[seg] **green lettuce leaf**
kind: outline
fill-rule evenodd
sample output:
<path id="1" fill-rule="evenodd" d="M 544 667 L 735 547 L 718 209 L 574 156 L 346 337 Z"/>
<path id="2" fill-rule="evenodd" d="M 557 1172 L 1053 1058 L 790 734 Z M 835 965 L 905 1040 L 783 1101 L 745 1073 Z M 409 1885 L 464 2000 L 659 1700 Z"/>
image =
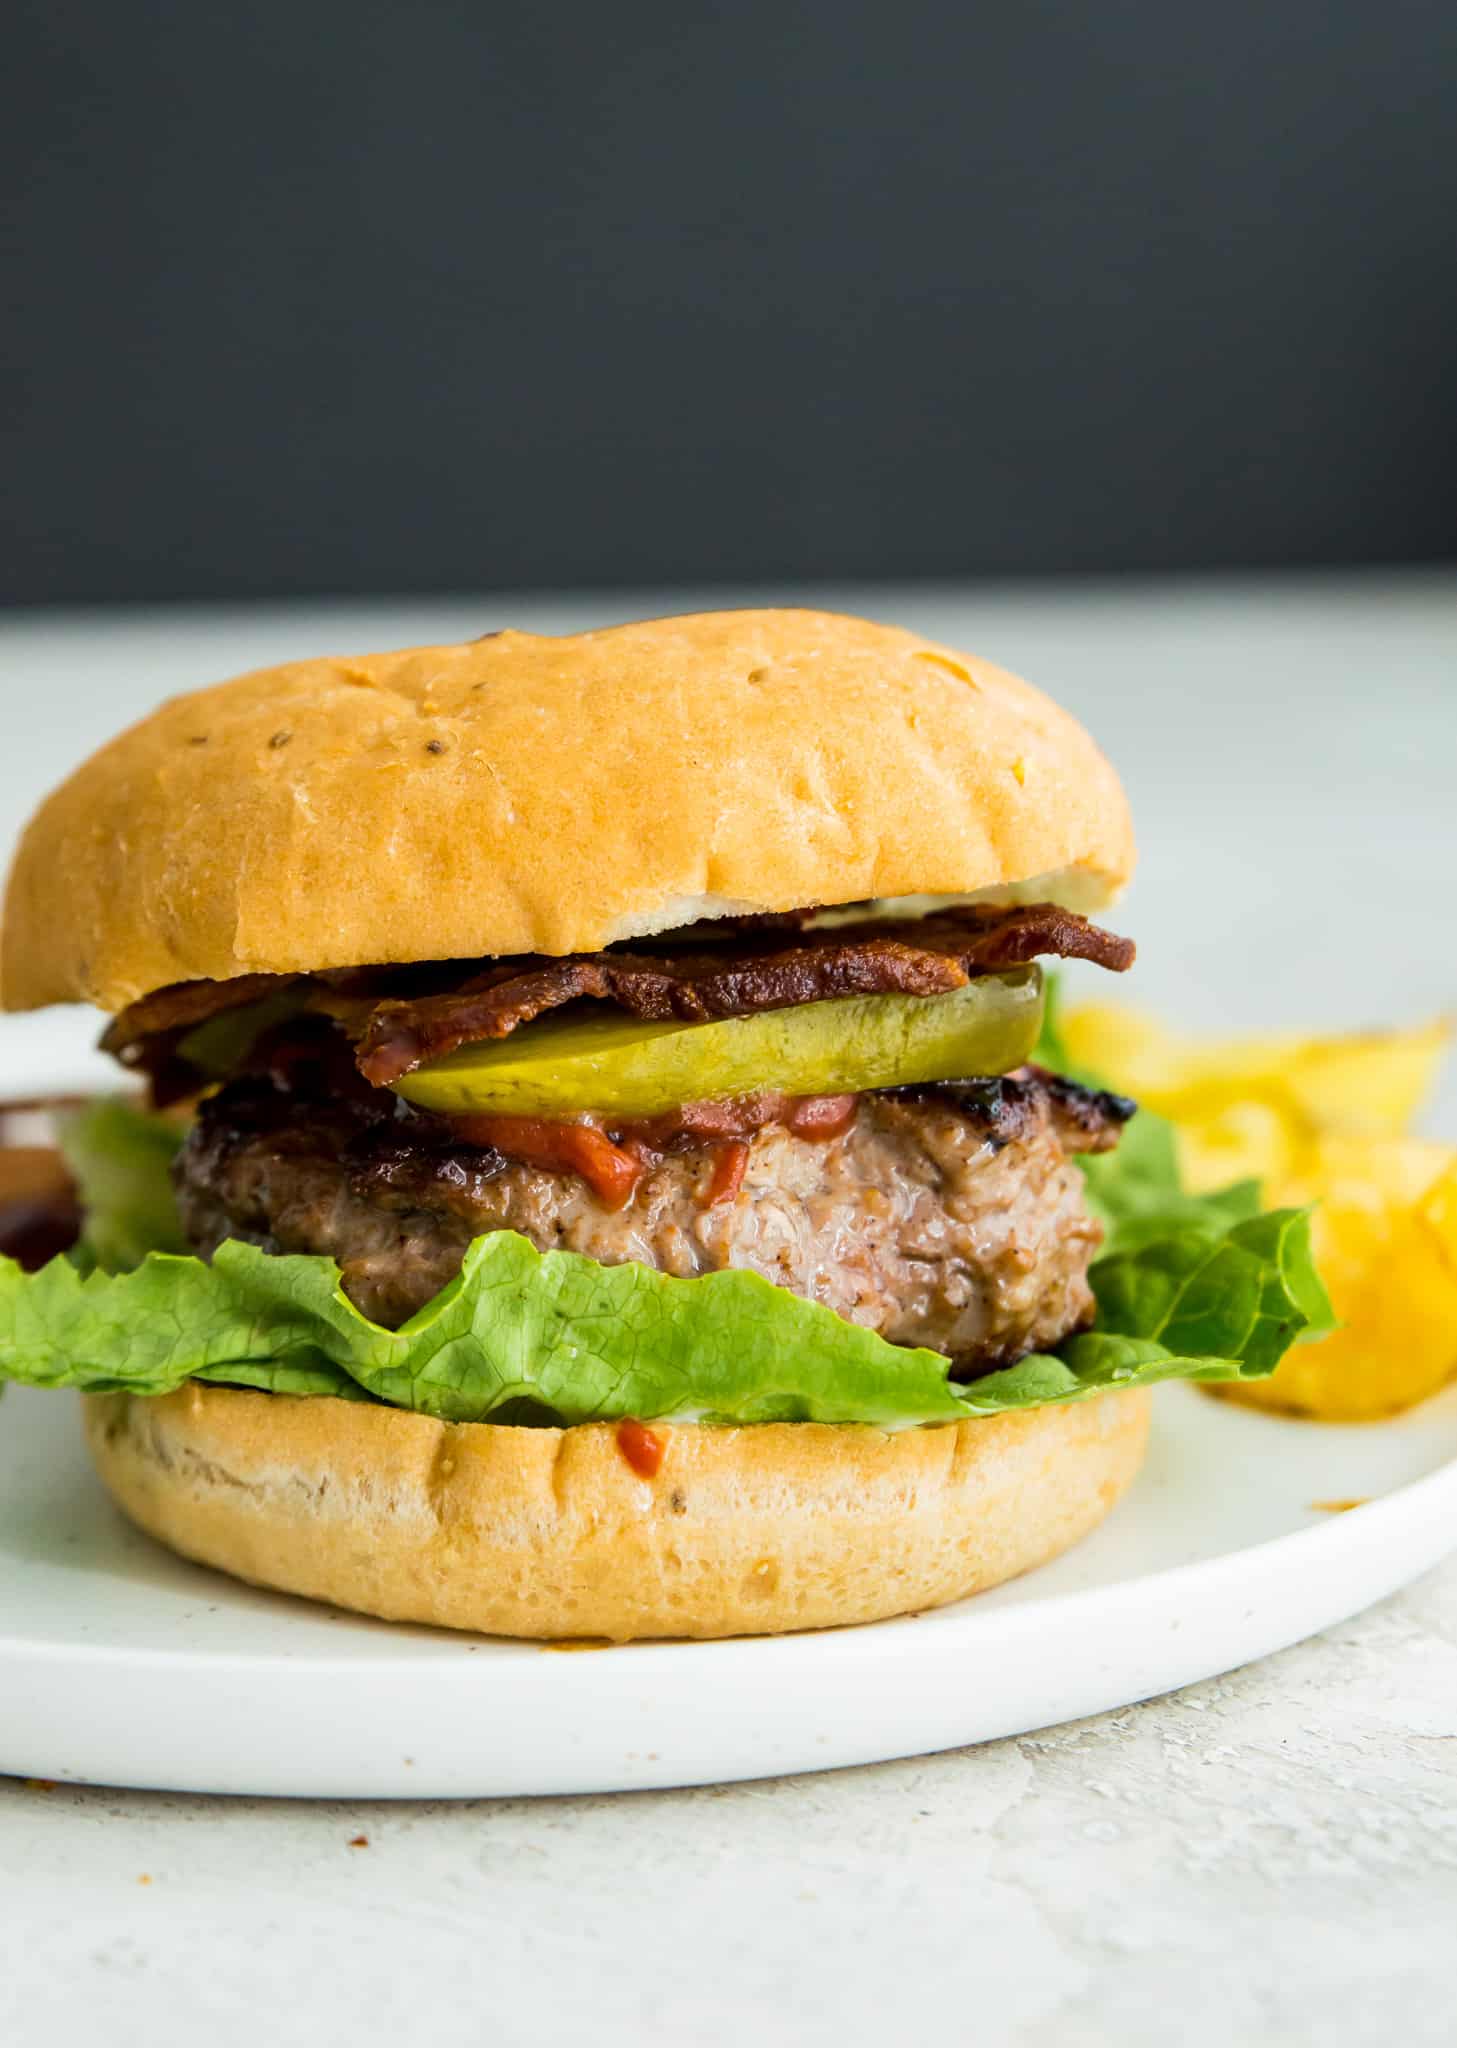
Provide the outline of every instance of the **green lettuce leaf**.
<path id="1" fill-rule="evenodd" d="M 1142 1111 L 1114 1153 L 1081 1159 L 1091 1205 L 1106 1227 L 1105 1251 L 1090 1273 L 1098 1310 L 1095 1329 L 964 1386 L 951 1381 L 948 1360 L 933 1351 L 902 1349 L 748 1272 L 730 1271 L 684 1281 L 635 1264 L 608 1267 L 571 1253 L 540 1254 L 521 1236 L 498 1232 L 472 1243 L 458 1276 L 397 1332 L 372 1324 L 346 1298 L 331 1259 L 269 1255 L 237 1241 L 223 1244 L 210 1266 L 186 1254 L 167 1172 L 179 1140 L 176 1128 L 119 1100 L 95 1104 L 73 1121 L 63 1141 L 87 1211 L 87 1258 L 56 1261 L 35 1276 L 0 1258 L 0 1381 L 160 1395 L 193 1378 L 282 1393 L 373 1400 L 453 1420 L 585 1422 L 630 1417 L 737 1423 L 799 1420 L 904 1427 L 1087 1397 L 1106 1389 L 1171 1379 L 1222 1380 L 1268 1375 L 1295 1337 L 1332 1327 L 1331 1309 L 1311 1259 L 1306 1211 L 1259 1212 L 1255 1182 L 1196 1198 L 1181 1188 L 1172 1127 Z M 1053 990 L 1040 1057 L 1066 1070 Z"/>
<path id="2" fill-rule="evenodd" d="M 1057 972 L 1043 969 L 1043 1017 L 1038 1039 L 1031 1056 L 1035 1063 L 1073 1079 L 1081 1079 L 1071 1059 L 1062 1025 L 1064 997 L 1061 977 Z"/>
<path id="3" fill-rule="evenodd" d="M 169 1170 L 186 1133 L 177 1124 L 139 1109 L 123 1098 L 99 1098 L 62 1120 L 58 1134 L 60 1149 L 81 1193 L 84 1220 L 81 1259 L 115 1273 L 136 1266 L 153 1250 L 185 1253 L 188 1248 L 177 1214 Z"/>
<path id="4" fill-rule="evenodd" d="M 1097 1330 L 1160 1342 L 1179 1355 L 1237 1357 L 1252 1377 L 1271 1372 L 1300 1332 L 1330 1320 L 1330 1304 L 1315 1268 L 1310 1245 L 1309 1210 L 1291 1209 L 1261 1213 L 1220 1231 L 1197 1225 L 1097 1260 L 1090 1275 L 1098 1305 Z"/>
<path id="5" fill-rule="evenodd" d="M 1232 1245 L 1275 1260 L 1304 1320 L 1296 1329 L 1301 1342 L 1318 1337 L 1337 1327 L 1337 1319 L 1311 1255 L 1308 1222 L 1294 1235 L 1267 1227 L 1303 1212 L 1261 1212 L 1261 1183 L 1249 1178 L 1197 1196 L 1183 1188 L 1174 1125 L 1153 1111 L 1140 1106 L 1112 1153 L 1077 1155 L 1089 1208 L 1105 1228 L 1102 1256 L 1090 1276 L 1099 1304 L 1099 1328 L 1107 1325 L 1116 1288 L 1130 1286 L 1135 1268 L 1119 1264 L 1125 1255 L 1141 1253 L 1150 1274 L 1173 1255 L 1158 1248 L 1175 1242 L 1190 1259 L 1197 1244 L 1228 1237 Z M 1071 1061 L 1062 1026 L 1062 990 L 1058 975 L 1045 977 L 1044 1020 L 1033 1058 L 1091 1088 L 1107 1089 L 1108 1079 Z M 1286 1337 L 1275 1361 L 1293 1339 Z M 1252 1226 L 1241 1236 L 1235 1226 Z"/>
<path id="6" fill-rule="evenodd" d="M 540 1253 L 516 1233 L 496 1232 L 471 1245 L 460 1274 L 397 1332 L 372 1324 L 347 1300 L 331 1259 L 269 1255 L 237 1241 L 222 1245 L 212 1263 L 155 1253 L 131 1273 L 84 1275 L 64 1259 L 27 1278 L 12 1261 L 0 1261 L 0 1376 L 38 1385 L 162 1394 L 191 1377 L 289 1392 L 350 1392 L 452 1421 L 533 1420 L 575 1423 L 635 1416 L 741 1423 L 768 1421 L 860 1422 L 895 1428 L 1022 1408 L 1170 1378 L 1236 1378 L 1266 1374 L 1305 1321 L 1316 1288 L 1302 1212 L 1284 1212 L 1216 1234 L 1200 1229 L 1102 1261 L 1093 1269 L 1100 1316 L 1095 1331 L 964 1387 L 950 1382 L 948 1360 L 933 1351 L 902 1349 L 749 1272 L 729 1271 L 684 1281 L 632 1263 L 608 1268 L 575 1253 Z"/>
<path id="7" fill-rule="evenodd" d="M 1110 1256 L 1180 1231 L 1220 1230 L 1259 1215 L 1262 1191 L 1257 1180 L 1244 1180 L 1204 1195 L 1189 1194 L 1181 1184 L 1173 1126 L 1152 1112 L 1140 1109 L 1125 1129 L 1117 1148 L 1110 1153 L 1077 1155 L 1089 1208 L 1104 1226 L 1104 1256 Z"/>
<path id="8" fill-rule="evenodd" d="M 1183 1189 L 1173 1124 L 1154 1112 L 1140 1106 L 1112 1153 L 1076 1156 L 1085 1181 L 1087 1205 L 1104 1227 L 1104 1256 L 1189 1228 L 1221 1229 L 1258 1215 L 1261 1205 L 1260 1183 L 1248 1179 L 1211 1193 L 1195 1195 Z M 1049 973 L 1044 980 L 1044 1020 L 1033 1056 L 1036 1062 L 1093 1089 L 1106 1090 L 1113 1085 L 1104 1077 L 1072 1060 L 1062 1028 L 1063 995 L 1060 977 Z"/>

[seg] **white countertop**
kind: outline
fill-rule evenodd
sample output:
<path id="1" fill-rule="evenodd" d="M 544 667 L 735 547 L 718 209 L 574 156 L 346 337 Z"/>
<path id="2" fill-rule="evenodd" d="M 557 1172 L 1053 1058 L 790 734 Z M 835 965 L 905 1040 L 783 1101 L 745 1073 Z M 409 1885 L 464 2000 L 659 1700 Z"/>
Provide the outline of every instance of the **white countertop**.
<path id="1" fill-rule="evenodd" d="M 923 2033 L 1002 2044 L 1449 2043 L 1457 2033 L 1450 1953 L 1457 1896 L 1457 1562 L 1362 1618 L 1242 1673 L 1094 1721 L 940 1758 L 712 1791 L 399 1807 L 223 1801 L 0 1783 L 0 2043 L 170 2044 L 530 2040 L 836 2043 Z M 1457 578 L 1421 577 L 955 594 L 940 589 L 795 593 L 916 625 L 1029 673 L 1083 715 L 1123 769 L 1140 823 L 1146 865 L 1121 921 L 1141 939 L 1140 993 L 1190 1025 L 1292 1026 L 1401 1021 L 1457 1006 L 1450 889 L 1457 870 Z M 550 629 L 688 605 L 684 596 L 0 619 L 0 851 L 42 788 L 113 729 L 170 691 L 294 653 L 457 637 L 503 622 Z M 3 1022 L 0 1056 L 85 1069 L 90 1020 L 67 1014 Z M 1457 1135 L 1457 1092 L 1449 1081 L 1433 1127 Z"/>
<path id="2" fill-rule="evenodd" d="M 990 2048 L 1386 2048 L 1453 2041 L 1453 1911 L 1457 1896 L 1457 1567 L 1357 1621 L 1232 1677 L 1088 1723 L 922 1761 L 713 1790 L 557 1800 L 387 1806 L 231 1801 L 0 1784 L 0 2038 L 30 2048 L 360 2044 L 582 2042 L 605 2048 L 667 2043 L 979 2042 Z"/>

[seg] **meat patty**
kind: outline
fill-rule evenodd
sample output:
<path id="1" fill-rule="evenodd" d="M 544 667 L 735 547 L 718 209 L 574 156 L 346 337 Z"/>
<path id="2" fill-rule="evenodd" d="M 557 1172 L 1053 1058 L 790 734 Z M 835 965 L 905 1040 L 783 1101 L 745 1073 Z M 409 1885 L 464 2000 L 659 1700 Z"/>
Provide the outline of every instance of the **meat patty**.
<path id="1" fill-rule="evenodd" d="M 900 1345 L 925 1345 L 950 1355 L 964 1374 L 1009 1362 L 1085 1326 L 1094 1311 L 1086 1271 L 1101 1239 L 1070 1154 L 1110 1145 L 1133 1106 L 1029 1069 L 1020 1076 L 861 1095 L 850 1123 L 831 1137 L 804 1137 L 771 1123 L 745 1140 L 726 1174 L 724 1144 L 694 1140 L 653 1156 L 625 1207 L 608 1208 L 576 1174 L 529 1165 L 462 1142 L 447 1123 L 376 1095 L 298 1092 L 265 1079 L 239 1079 L 205 1103 L 175 1171 L 186 1232 L 205 1256 L 231 1236 L 276 1252 L 328 1253 L 340 1263 L 346 1294 L 373 1320 L 396 1327 L 454 1276 L 471 1239 L 497 1229 L 517 1230 L 541 1250 L 568 1249 L 609 1265 L 632 1260 L 685 1278 L 728 1268 L 753 1270 Z"/>

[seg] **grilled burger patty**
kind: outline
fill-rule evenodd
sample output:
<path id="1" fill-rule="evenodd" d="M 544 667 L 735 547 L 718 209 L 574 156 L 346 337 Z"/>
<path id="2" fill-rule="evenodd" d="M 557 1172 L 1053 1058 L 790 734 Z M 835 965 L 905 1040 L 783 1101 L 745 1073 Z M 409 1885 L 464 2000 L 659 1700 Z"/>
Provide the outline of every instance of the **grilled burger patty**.
<path id="1" fill-rule="evenodd" d="M 1085 1273 L 1102 1234 L 1087 1212 L 1072 1153 L 1111 1147 L 1133 1105 L 1029 1068 L 1012 1077 L 861 1094 L 817 1132 L 771 1121 L 737 1138 L 704 1140 L 701 1129 L 654 1137 L 628 1200 L 616 1207 L 576 1171 L 547 1168 L 462 1139 L 449 1123 L 304 1062 L 237 1079 L 205 1102 L 175 1168 L 180 1208 L 190 1239 L 207 1256 L 229 1236 L 273 1252 L 331 1254 L 340 1264 L 346 1294 L 374 1321 L 398 1326 L 454 1276 L 469 1241 L 496 1228 L 519 1231 L 541 1250 L 568 1249 L 609 1265 L 631 1260 L 687 1278 L 727 1268 L 750 1269 L 901 1345 L 926 1345 L 953 1356 L 963 1375 L 1012 1361 L 1087 1324 L 1094 1308 Z"/>

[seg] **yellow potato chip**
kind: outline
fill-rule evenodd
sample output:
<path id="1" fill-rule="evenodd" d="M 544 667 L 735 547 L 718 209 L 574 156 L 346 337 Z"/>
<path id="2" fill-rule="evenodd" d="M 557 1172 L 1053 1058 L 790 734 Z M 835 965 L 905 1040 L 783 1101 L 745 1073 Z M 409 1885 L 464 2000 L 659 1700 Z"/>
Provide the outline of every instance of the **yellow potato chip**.
<path id="1" fill-rule="evenodd" d="M 1208 1192 L 1242 1179 L 1255 1178 L 1266 1184 L 1288 1177 L 1294 1171 L 1301 1148 L 1299 1137 L 1291 1131 L 1289 1121 L 1273 1104 L 1252 1099 L 1229 1103 L 1207 1114 L 1192 1115 L 1176 1125 L 1180 1162 L 1185 1184 L 1196 1193 Z"/>
<path id="2" fill-rule="evenodd" d="M 1251 1405 L 1338 1420 L 1364 1420 L 1394 1413 L 1437 1391 L 1457 1370 L 1457 1159 L 1448 1148 L 1422 1146 L 1420 1152 L 1445 1155 L 1438 1174 L 1415 1199 L 1390 1176 L 1384 1189 L 1375 1182 L 1352 1183 L 1343 1164 L 1338 1178 L 1326 1185 L 1317 1174 L 1278 1198 L 1321 1196 L 1312 1227 L 1315 1257 L 1343 1327 L 1312 1344 L 1297 1344 L 1269 1379 L 1218 1390 Z M 1379 1141 L 1382 1151 L 1416 1151 L 1416 1141 Z"/>
<path id="3" fill-rule="evenodd" d="M 1407 1031 L 1324 1038 L 1277 1037 L 1198 1041 L 1170 1031 L 1144 1016 L 1099 1005 L 1071 1012 L 1062 1025 L 1074 1064 L 1097 1071 L 1175 1124 L 1186 1182 L 1198 1192 L 1255 1176 L 1271 1205 L 1315 1203 L 1313 1251 L 1342 1327 L 1326 1338 L 1295 1347 L 1270 1379 L 1213 1389 L 1233 1401 L 1331 1419 L 1362 1419 L 1391 1414 L 1427 1396 L 1457 1372 L 1457 1149 L 1404 1135 L 1431 1086 L 1452 1031 L 1442 1022 Z"/>
<path id="4" fill-rule="evenodd" d="M 1266 1102 L 1306 1132 L 1341 1131 L 1368 1135 L 1403 1134 L 1426 1098 L 1453 1033 L 1445 1019 L 1409 1030 L 1318 1038 L 1292 1036 L 1199 1040 L 1169 1030 L 1141 1013 L 1100 1005 L 1072 1010 L 1062 1024 L 1073 1063 L 1094 1070 L 1176 1122 L 1193 1122 L 1249 1100 Z"/>
<path id="5" fill-rule="evenodd" d="M 1314 1129 L 1375 1136 L 1404 1134 L 1428 1097 L 1450 1038 L 1450 1026 L 1443 1020 L 1417 1030 L 1308 1041 L 1286 1071 L 1285 1084 L 1291 1098 Z"/>
<path id="6" fill-rule="evenodd" d="M 1146 1099 L 1182 1088 L 1188 1076 L 1189 1044 L 1143 1011 L 1111 1005 L 1094 1004 L 1077 1007 L 1060 1018 L 1062 1036 L 1072 1063 L 1119 1087 L 1140 1086 Z"/>

